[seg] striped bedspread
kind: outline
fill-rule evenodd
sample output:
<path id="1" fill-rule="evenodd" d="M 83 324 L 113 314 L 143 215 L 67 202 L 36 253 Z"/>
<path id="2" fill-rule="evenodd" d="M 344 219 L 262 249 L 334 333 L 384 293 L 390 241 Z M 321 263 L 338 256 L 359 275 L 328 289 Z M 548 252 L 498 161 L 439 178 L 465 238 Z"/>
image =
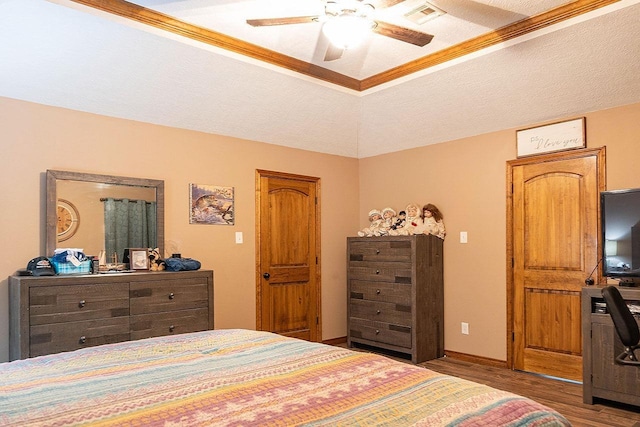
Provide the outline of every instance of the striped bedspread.
<path id="1" fill-rule="evenodd" d="M 144 426 L 456 426 L 565 426 L 570 425 L 561 415 L 529 399 L 376 355 L 287 338 L 268 333 L 242 330 L 218 330 L 94 347 L 71 352 L 0 364 L 0 426 L 67 426 L 71 425 Z"/>

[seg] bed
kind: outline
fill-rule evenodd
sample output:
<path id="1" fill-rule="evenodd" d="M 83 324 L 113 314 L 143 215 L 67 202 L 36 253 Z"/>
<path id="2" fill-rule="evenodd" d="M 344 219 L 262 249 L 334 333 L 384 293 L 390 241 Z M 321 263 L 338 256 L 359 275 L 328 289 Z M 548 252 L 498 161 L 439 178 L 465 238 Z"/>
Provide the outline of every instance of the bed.
<path id="1" fill-rule="evenodd" d="M 269 333 L 244 330 L 217 330 L 99 346 L 69 352 L 0 364 L 0 426 L 130 425 L 135 426 L 404 426 L 569 426 L 569 422 L 558 413 L 530 399 L 377 355 L 288 338 Z"/>

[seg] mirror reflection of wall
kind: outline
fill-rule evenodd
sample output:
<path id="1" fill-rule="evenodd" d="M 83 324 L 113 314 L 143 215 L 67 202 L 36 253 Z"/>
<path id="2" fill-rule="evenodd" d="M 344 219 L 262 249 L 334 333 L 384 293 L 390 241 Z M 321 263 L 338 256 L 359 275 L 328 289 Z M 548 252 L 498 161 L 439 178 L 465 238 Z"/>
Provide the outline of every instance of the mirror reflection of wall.
<path id="1" fill-rule="evenodd" d="M 88 182 L 68 180 L 58 180 L 57 185 L 57 198 L 71 202 L 78 212 L 80 219 L 76 232 L 66 240 L 57 242 L 57 247 L 74 248 L 82 248 L 87 255 L 96 255 L 105 248 L 104 204 L 100 199 L 109 197 L 151 201 L 156 201 L 156 192 L 155 188 Z"/>

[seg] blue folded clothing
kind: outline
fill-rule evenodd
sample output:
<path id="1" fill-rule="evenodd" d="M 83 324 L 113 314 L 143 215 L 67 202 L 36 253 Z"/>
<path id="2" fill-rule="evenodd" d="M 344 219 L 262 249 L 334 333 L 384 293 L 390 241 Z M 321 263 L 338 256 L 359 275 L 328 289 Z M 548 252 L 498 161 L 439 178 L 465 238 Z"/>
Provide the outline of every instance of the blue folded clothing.
<path id="1" fill-rule="evenodd" d="M 76 249 L 56 249 L 54 255 L 50 260 L 60 263 L 71 263 L 77 266 L 83 261 L 88 259 L 86 255 L 80 250 Z"/>
<path id="2" fill-rule="evenodd" d="M 164 260 L 166 267 L 165 269 L 168 271 L 187 271 L 196 270 L 200 269 L 201 265 L 199 261 L 189 258 L 168 258 Z"/>

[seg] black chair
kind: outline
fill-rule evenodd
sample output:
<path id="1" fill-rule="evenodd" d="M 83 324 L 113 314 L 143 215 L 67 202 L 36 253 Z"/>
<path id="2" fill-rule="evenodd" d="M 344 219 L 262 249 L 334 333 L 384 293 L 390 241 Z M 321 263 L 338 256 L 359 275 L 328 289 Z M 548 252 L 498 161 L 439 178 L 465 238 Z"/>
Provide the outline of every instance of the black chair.
<path id="1" fill-rule="evenodd" d="M 625 348 L 623 352 L 616 357 L 615 362 L 619 364 L 640 366 L 640 362 L 634 351 L 640 348 L 640 331 L 637 322 L 617 288 L 613 286 L 603 287 L 602 294 L 606 303 L 607 309 L 613 322 L 618 335 Z"/>

